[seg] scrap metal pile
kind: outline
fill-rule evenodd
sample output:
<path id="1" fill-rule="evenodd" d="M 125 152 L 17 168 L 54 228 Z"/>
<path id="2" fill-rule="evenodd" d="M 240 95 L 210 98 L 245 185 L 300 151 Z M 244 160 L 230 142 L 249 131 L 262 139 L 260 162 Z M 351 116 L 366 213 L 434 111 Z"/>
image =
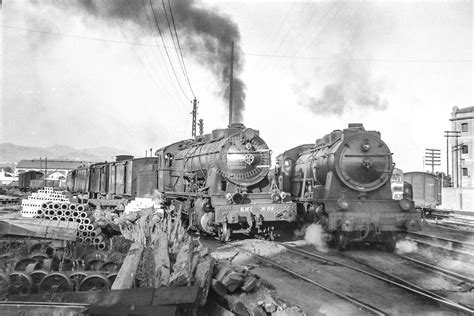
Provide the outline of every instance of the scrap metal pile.
<path id="1" fill-rule="evenodd" d="M 115 279 L 119 268 L 123 261 L 124 255 L 118 251 L 100 252 L 90 246 L 57 240 L 53 241 L 23 240 L 25 241 L 1 241 L 0 246 L 0 297 L 8 295 L 53 294 L 74 291 L 89 291 L 110 289 L 111 285 Z"/>

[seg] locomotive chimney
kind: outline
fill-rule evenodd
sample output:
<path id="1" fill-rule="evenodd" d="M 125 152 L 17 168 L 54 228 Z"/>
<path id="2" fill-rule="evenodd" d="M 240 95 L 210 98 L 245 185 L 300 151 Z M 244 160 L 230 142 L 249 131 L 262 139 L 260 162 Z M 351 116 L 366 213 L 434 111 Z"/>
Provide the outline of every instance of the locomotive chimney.
<path id="1" fill-rule="evenodd" d="M 234 49 L 234 41 L 232 41 L 231 48 L 230 68 L 230 73 L 229 92 L 229 128 L 233 122 L 233 69 Z"/>

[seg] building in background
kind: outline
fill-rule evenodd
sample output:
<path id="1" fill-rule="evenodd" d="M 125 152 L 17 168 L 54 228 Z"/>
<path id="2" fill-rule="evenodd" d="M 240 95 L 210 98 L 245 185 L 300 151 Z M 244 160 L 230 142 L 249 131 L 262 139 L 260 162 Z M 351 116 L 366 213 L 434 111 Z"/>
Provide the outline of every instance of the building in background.
<path id="1" fill-rule="evenodd" d="M 474 190 L 473 163 L 474 165 L 473 154 L 474 106 L 462 108 L 454 107 L 450 117 L 451 124 L 451 131 L 459 132 L 459 137 L 449 137 L 449 145 L 450 153 L 448 153 L 451 159 L 451 172 L 453 188 L 443 188 L 443 207 L 453 209 L 469 211 L 474 211 Z"/>
<path id="2" fill-rule="evenodd" d="M 37 171 L 46 174 L 46 180 L 65 180 L 69 171 L 76 169 L 77 167 L 90 164 L 90 162 L 82 161 L 65 160 L 45 159 L 34 159 L 30 160 L 21 160 L 17 165 L 15 169 L 15 177 L 23 173 L 30 171 Z"/>
<path id="3" fill-rule="evenodd" d="M 455 187 L 474 187 L 473 166 L 473 149 L 474 107 L 469 107 L 463 108 L 453 107 L 452 116 L 450 120 L 452 124 L 451 130 L 460 132 L 458 138 L 450 138 L 451 158 L 452 177 Z"/>

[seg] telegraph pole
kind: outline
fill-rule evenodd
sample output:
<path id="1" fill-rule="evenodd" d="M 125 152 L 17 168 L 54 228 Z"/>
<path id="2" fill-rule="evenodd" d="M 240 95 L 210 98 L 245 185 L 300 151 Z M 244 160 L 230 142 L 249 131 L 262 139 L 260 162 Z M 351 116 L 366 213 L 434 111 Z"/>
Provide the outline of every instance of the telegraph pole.
<path id="1" fill-rule="evenodd" d="M 204 131 L 204 126 L 203 119 L 199 119 L 198 125 L 199 127 L 199 132 L 200 136 L 202 136 Z"/>
<path id="2" fill-rule="evenodd" d="M 434 166 L 439 166 L 440 164 L 440 150 L 438 149 L 425 149 L 425 165 L 430 166 L 431 166 L 432 171 L 431 171 L 434 175 Z"/>
<path id="3" fill-rule="evenodd" d="M 443 136 L 446 137 L 446 167 L 447 169 L 446 176 L 449 176 L 449 138 L 454 137 L 456 138 L 456 142 L 457 142 L 457 138 L 460 137 L 460 132 L 458 131 L 444 131 L 445 135 Z M 452 157 L 453 162 L 454 161 L 454 157 Z M 453 169 L 454 167 L 454 162 L 453 164 Z M 454 168 L 453 170 L 453 175 L 454 173 Z"/>
<path id="4" fill-rule="evenodd" d="M 198 102 L 196 98 L 194 98 L 193 102 L 192 100 L 193 108 L 193 109 L 191 113 L 192 115 L 192 137 L 195 138 L 196 138 L 196 124 L 197 110 L 197 106 Z"/>
<path id="5" fill-rule="evenodd" d="M 464 146 L 464 143 L 458 144 L 458 140 L 456 137 L 456 145 L 452 146 L 452 153 L 454 158 L 454 153 L 456 153 L 455 158 L 456 156 L 456 165 L 455 169 L 456 175 L 456 187 L 462 187 L 462 179 L 459 179 L 462 177 L 461 164 L 460 158 L 459 151 L 461 151 L 463 146 Z M 454 162 L 453 164 L 453 175 L 454 173 Z"/>

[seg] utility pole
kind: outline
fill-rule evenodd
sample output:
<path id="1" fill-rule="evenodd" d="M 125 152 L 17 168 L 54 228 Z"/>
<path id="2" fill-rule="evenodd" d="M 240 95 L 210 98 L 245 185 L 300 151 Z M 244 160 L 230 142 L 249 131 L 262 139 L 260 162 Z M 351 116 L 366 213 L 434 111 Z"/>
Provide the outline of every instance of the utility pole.
<path id="1" fill-rule="evenodd" d="M 196 128 L 197 110 L 197 106 L 198 102 L 196 98 L 194 98 L 193 102 L 192 100 L 193 108 L 193 109 L 191 113 L 192 115 L 192 137 L 195 138 L 196 138 Z"/>
<path id="2" fill-rule="evenodd" d="M 454 158 L 454 153 L 456 153 L 455 158 L 456 156 L 456 163 L 454 168 L 454 160 L 453 163 L 453 175 L 454 173 L 454 169 L 455 167 L 456 177 L 456 187 L 462 187 L 462 180 L 459 179 L 462 177 L 461 164 L 460 158 L 459 151 L 461 151 L 463 146 L 464 146 L 464 143 L 458 144 L 458 140 L 456 137 L 456 145 L 452 146 L 452 153 Z"/>
<path id="3" fill-rule="evenodd" d="M 47 170 L 48 170 L 47 165 L 47 157 L 45 157 L 45 170 L 44 183 L 44 187 L 46 187 Z"/>
<path id="4" fill-rule="evenodd" d="M 234 41 L 232 41 L 231 48 L 230 68 L 230 74 L 229 93 L 229 127 L 230 127 L 233 121 L 233 69 L 234 49 Z"/>
<path id="5" fill-rule="evenodd" d="M 440 150 L 438 149 L 431 149 L 427 148 L 429 149 L 425 149 L 425 165 L 430 166 L 431 166 L 432 171 L 430 172 L 434 174 L 434 166 L 439 166 L 440 164 Z"/>
<path id="6" fill-rule="evenodd" d="M 200 136 L 202 136 L 204 131 L 204 126 L 203 119 L 199 119 L 199 124 L 198 122 L 199 128 L 199 132 Z"/>
<path id="7" fill-rule="evenodd" d="M 454 137 L 456 138 L 456 142 L 457 142 L 457 138 L 460 137 L 460 132 L 458 131 L 444 131 L 445 135 L 443 136 L 446 137 L 446 171 L 446 176 L 449 176 L 449 138 Z M 454 162 L 453 157 L 454 158 L 452 155 L 452 159 Z M 454 168 L 453 170 L 453 175 L 454 173 Z M 454 167 L 454 163 L 453 164 L 453 169 Z"/>

